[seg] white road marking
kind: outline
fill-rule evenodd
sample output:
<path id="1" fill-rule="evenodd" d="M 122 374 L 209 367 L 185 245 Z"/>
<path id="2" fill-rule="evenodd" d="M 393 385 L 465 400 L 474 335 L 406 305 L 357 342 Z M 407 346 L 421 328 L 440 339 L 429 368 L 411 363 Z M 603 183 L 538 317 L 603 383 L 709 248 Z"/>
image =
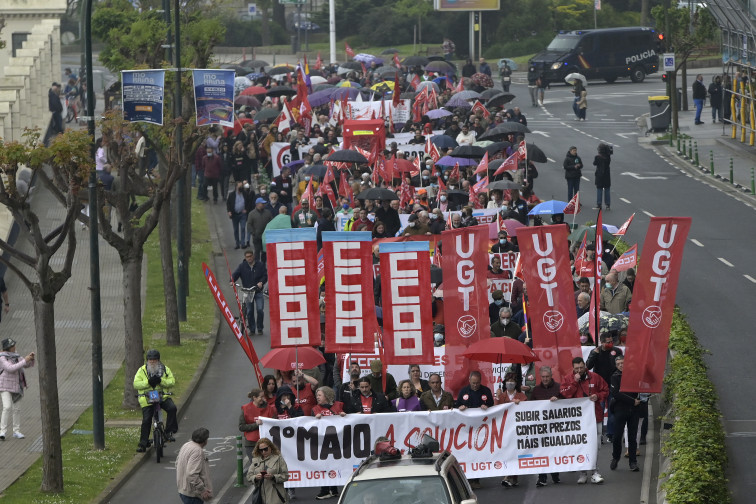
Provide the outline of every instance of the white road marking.
<path id="1" fill-rule="evenodd" d="M 541 135 L 547 138 L 551 137 L 549 136 L 551 135 L 547 133 L 542 131 L 541 131 L 536 130 L 532 132 L 532 134 L 536 134 Z"/>
<path id="2" fill-rule="evenodd" d="M 581 179 L 587 181 L 585 182 L 590 182 L 590 181 L 587 177 L 583 176 L 581 176 Z"/>
<path id="3" fill-rule="evenodd" d="M 652 217 L 656 217 L 654 215 L 647 211 L 643 210 L 643 213 L 649 217 L 654 218 Z"/>
<path id="4" fill-rule="evenodd" d="M 548 157 L 547 156 L 547 160 L 550 162 L 554 163 L 556 162 L 555 160 Z"/>
<path id="5" fill-rule="evenodd" d="M 753 283 L 756 283 L 756 279 L 755 279 L 749 275 L 745 274 L 744 277 Z"/>
<path id="6" fill-rule="evenodd" d="M 725 259 L 721 257 L 719 257 L 718 260 L 727 266 L 732 267 L 734 267 L 734 265 Z"/>
<path id="7" fill-rule="evenodd" d="M 627 175 L 639 180 L 667 180 L 667 177 L 663 176 L 644 176 L 637 174 L 633 172 L 622 172 L 621 175 Z"/>
<path id="8" fill-rule="evenodd" d="M 622 201 L 628 204 L 632 204 L 631 203 L 628 199 L 624 198 L 618 198 Z"/>
<path id="9" fill-rule="evenodd" d="M 704 247 L 704 245 L 699 241 L 695 239 L 691 239 L 691 242 L 698 246 L 699 247 Z"/>
<path id="10" fill-rule="evenodd" d="M 626 136 L 630 135 L 633 136 L 639 134 L 636 132 L 630 132 L 628 133 L 615 133 L 616 135 L 621 137 L 627 140 L 629 138 Z"/>
<path id="11" fill-rule="evenodd" d="M 635 117 L 631 114 L 620 114 L 620 117 L 632 117 L 630 118 Z"/>
<path id="12" fill-rule="evenodd" d="M 593 114 L 594 116 L 601 117 L 605 117 L 608 115 L 606 114 Z"/>

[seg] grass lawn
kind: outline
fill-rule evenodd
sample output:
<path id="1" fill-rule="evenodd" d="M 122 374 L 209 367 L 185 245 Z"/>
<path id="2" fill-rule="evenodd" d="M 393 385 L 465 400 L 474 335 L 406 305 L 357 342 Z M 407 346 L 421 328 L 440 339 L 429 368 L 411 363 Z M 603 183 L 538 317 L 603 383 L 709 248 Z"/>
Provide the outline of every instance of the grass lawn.
<path id="1" fill-rule="evenodd" d="M 139 425 L 124 427 L 106 427 L 106 450 L 93 451 L 92 424 L 92 409 L 88 408 L 62 439 L 65 490 L 63 494 L 47 495 L 39 491 L 41 476 L 41 460 L 37 461 L 23 476 L 6 490 L 0 498 L 3 503 L 79 504 L 89 502 L 98 495 L 134 456 L 139 434 Z M 145 245 L 148 275 L 143 328 L 145 348 L 157 348 L 165 356 L 165 360 L 177 378 L 177 386 L 174 390 L 174 401 L 179 404 L 207 346 L 207 340 L 183 338 L 181 346 L 168 348 L 163 337 L 159 339 L 152 337 L 165 331 L 165 314 L 162 283 L 161 266 L 157 228 Z M 192 252 L 189 274 L 188 321 L 181 324 L 181 334 L 197 333 L 208 334 L 212 325 L 215 308 L 200 267 L 201 262 L 209 260 L 212 250 L 205 208 L 201 202 L 192 197 Z M 141 410 L 122 410 L 124 370 L 122 366 L 104 392 L 106 422 L 113 420 L 141 420 Z"/>

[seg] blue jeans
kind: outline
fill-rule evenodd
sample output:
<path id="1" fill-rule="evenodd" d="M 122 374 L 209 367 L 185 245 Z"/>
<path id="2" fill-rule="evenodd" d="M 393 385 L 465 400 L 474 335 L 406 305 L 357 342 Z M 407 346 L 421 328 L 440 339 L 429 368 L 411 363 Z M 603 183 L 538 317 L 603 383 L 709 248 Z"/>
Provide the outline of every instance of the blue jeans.
<path id="1" fill-rule="evenodd" d="M 704 105 L 704 99 L 693 99 L 696 109 L 695 120 L 695 124 L 701 122 L 700 118 L 702 109 Z"/>
<path id="2" fill-rule="evenodd" d="M 208 199 L 207 187 L 205 182 L 204 169 L 197 172 L 197 199 L 204 200 Z"/>
<path id="3" fill-rule="evenodd" d="M 603 199 L 606 206 L 609 209 L 611 201 L 610 198 L 610 188 L 608 187 L 606 188 L 597 188 L 597 202 L 596 206 L 601 208 L 602 202 L 602 196 L 603 194 Z"/>
<path id="4" fill-rule="evenodd" d="M 263 330 L 264 312 L 264 296 L 262 292 L 257 292 L 254 296 L 254 301 L 252 302 L 246 303 L 246 317 L 247 323 L 250 333 L 254 331 L 255 327 L 255 322 L 257 322 L 256 327 L 258 332 Z M 257 314 L 257 321 L 255 315 L 255 307 Z"/>
<path id="5" fill-rule="evenodd" d="M 235 241 L 236 246 L 243 246 L 246 242 L 246 221 L 247 213 L 239 213 L 233 212 L 231 217 Z"/>
<path id="6" fill-rule="evenodd" d="M 190 497 L 179 493 L 179 496 L 183 504 L 203 504 L 204 502 L 201 498 L 197 497 Z"/>
<path id="7" fill-rule="evenodd" d="M 567 201 L 569 202 L 579 190 L 581 180 L 578 176 L 578 178 L 570 178 L 566 179 L 567 183 L 568 192 Z"/>

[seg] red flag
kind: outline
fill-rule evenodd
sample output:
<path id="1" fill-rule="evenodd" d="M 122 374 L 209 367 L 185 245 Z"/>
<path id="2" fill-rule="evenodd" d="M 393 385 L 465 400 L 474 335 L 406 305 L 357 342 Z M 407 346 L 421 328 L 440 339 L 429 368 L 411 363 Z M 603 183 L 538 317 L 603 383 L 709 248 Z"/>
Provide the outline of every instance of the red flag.
<path id="1" fill-rule="evenodd" d="M 317 266 L 317 252 L 316 233 L 314 228 L 272 229 L 266 232 L 268 269 L 272 272 L 268 280 L 271 338 L 271 348 L 302 345 L 309 346 L 317 346 L 321 345 L 320 328 L 319 293 Z"/>
<path id="2" fill-rule="evenodd" d="M 346 41 L 345 43 L 345 51 L 346 55 L 350 57 L 350 58 L 354 58 L 355 54 L 353 50 Z"/>
<path id="3" fill-rule="evenodd" d="M 603 237 L 603 228 L 602 211 L 599 209 L 595 230 L 595 246 L 594 269 L 594 284 L 592 300 L 592 307 L 593 315 L 590 316 L 589 325 L 589 329 L 597 346 L 600 342 L 600 296 L 602 273 Z"/>
<path id="4" fill-rule="evenodd" d="M 473 226 L 442 232 L 445 336 L 447 361 L 444 378 L 445 387 L 450 390 L 458 390 L 466 385 L 470 371 L 479 370 L 485 375 L 490 373 L 490 367 L 481 362 L 474 362 L 460 356 L 470 344 L 490 337 L 490 324 L 488 314 L 487 269 L 488 261 L 488 226 Z"/>
<path id="5" fill-rule="evenodd" d="M 582 207 L 579 201 L 579 192 L 576 192 L 572 199 L 568 203 L 563 212 L 565 214 L 575 214 L 579 213 Z"/>
<path id="6" fill-rule="evenodd" d="M 584 233 L 583 239 L 581 244 L 575 256 L 574 264 L 574 268 L 575 274 L 579 277 L 584 277 L 583 271 L 585 267 L 586 257 L 586 249 L 587 233 Z M 592 273 L 592 268 L 593 264 L 591 266 L 590 270 Z"/>
<path id="7" fill-rule="evenodd" d="M 569 265 L 569 253 L 567 243 L 567 229 L 562 225 L 518 227 L 517 235 L 525 282 L 528 288 L 528 312 L 533 338 L 533 350 L 541 357 L 537 365 L 536 377 L 540 367 L 546 365 L 551 366 L 555 374 L 554 380 L 559 382 L 572 375 L 572 359 L 581 355 L 573 291 Z"/>
<path id="8" fill-rule="evenodd" d="M 284 135 L 289 132 L 292 126 L 296 121 L 295 121 L 288 104 L 284 96 L 283 103 L 283 107 L 278 117 L 274 120 L 273 124 L 277 127 L 279 132 Z"/>
<path id="9" fill-rule="evenodd" d="M 616 236 L 624 236 L 635 215 L 635 213 L 633 213 L 629 218 L 620 228 L 616 233 L 613 234 Z"/>
<path id="10" fill-rule="evenodd" d="M 430 275 L 430 260 L 427 241 L 408 242 L 382 243 L 379 246 L 384 329 L 384 340 L 385 362 L 392 364 L 434 364 L 433 323 L 430 307 L 432 302 Z"/>
<path id="11" fill-rule="evenodd" d="M 348 198 L 351 207 L 354 203 L 354 195 L 352 189 L 347 180 L 346 174 L 343 170 L 340 175 L 339 192 L 340 195 Z"/>
<path id="12" fill-rule="evenodd" d="M 652 217 L 649 226 L 643 248 L 644 259 L 639 266 L 634 287 L 625 354 L 627 364 L 623 373 L 621 391 L 632 392 L 659 393 L 662 389 L 668 346 L 668 342 L 685 242 L 691 225 L 691 217 Z"/>
<path id="13" fill-rule="evenodd" d="M 362 69 L 363 74 L 365 81 L 366 82 L 365 87 L 369 87 L 370 85 L 370 80 L 368 72 L 364 63 L 365 62 L 360 62 Z"/>
<path id="14" fill-rule="evenodd" d="M 332 208 L 336 208 L 338 201 L 333 189 L 332 182 L 335 182 L 335 175 L 333 171 L 333 167 L 329 164 L 327 164 L 327 169 L 322 182 L 319 187 L 319 189 L 323 189 L 328 198 L 331 203 Z"/>
<path id="15" fill-rule="evenodd" d="M 516 278 L 524 279 L 523 269 L 523 265 L 521 259 L 521 255 L 522 254 L 518 253 L 513 272 L 513 277 Z"/>
<path id="16" fill-rule="evenodd" d="M 460 174 L 459 163 L 457 162 L 454 167 L 450 175 L 448 180 L 451 181 L 453 180 L 460 184 Z"/>
<path id="17" fill-rule="evenodd" d="M 421 81 L 420 77 L 416 74 L 414 74 L 414 76 L 410 82 L 411 85 L 414 90 L 416 90 L 419 85 L 421 82 Z"/>
<path id="18" fill-rule="evenodd" d="M 455 90 L 454 89 L 455 94 L 456 92 L 460 92 L 465 90 L 463 83 L 463 79 L 465 78 L 460 77 L 458 84 Z"/>
<path id="19" fill-rule="evenodd" d="M 479 100 L 476 100 L 471 109 L 471 113 L 473 114 L 477 112 L 477 111 L 481 111 L 485 118 L 489 118 L 491 114 L 490 113 L 482 103 L 481 104 Z"/>
<path id="20" fill-rule="evenodd" d="M 313 188 L 312 186 L 313 182 L 311 178 L 306 187 L 305 191 L 304 191 L 300 200 L 308 200 L 310 210 L 315 208 Z"/>
<path id="21" fill-rule="evenodd" d="M 627 270 L 636 266 L 637 262 L 637 243 L 629 249 L 616 260 L 612 267 L 613 270 L 619 271 L 623 271 Z"/>
<path id="22" fill-rule="evenodd" d="M 313 68 L 316 70 L 320 70 L 321 69 L 323 65 L 320 51 L 319 50 L 315 64 Z"/>
<path id="23" fill-rule="evenodd" d="M 519 155 L 517 151 L 516 151 L 508 157 L 499 167 L 493 175 L 494 177 L 506 171 L 516 171 L 518 166 L 519 159 Z"/>
<path id="24" fill-rule="evenodd" d="M 401 68 L 401 63 L 398 57 L 398 53 L 394 53 L 393 60 L 394 63 L 397 69 Z"/>
<path id="25" fill-rule="evenodd" d="M 410 172 L 410 176 L 420 175 L 423 167 L 420 155 L 416 156 L 413 162 L 415 169 Z"/>
<path id="26" fill-rule="evenodd" d="M 392 94 L 392 103 L 395 108 L 399 105 L 401 92 L 399 82 L 398 72 L 395 72 L 394 86 Z"/>
<path id="27" fill-rule="evenodd" d="M 333 353 L 371 352 L 374 348 L 374 335 L 378 328 L 375 312 L 372 277 L 363 273 L 372 269 L 372 237 L 370 232 L 354 232 L 350 233 L 324 232 L 322 236 L 324 263 L 329 266 L 325 269 L 326 302 L 326 352 Z"/>
<path id="28" fill-rule="evenodd" d="M 220 310 L 223 317 L 229 325 L 234 335 L 252 364 L 259 384 L 263 385 L 263 377 L 258 365 L 259 359 L 257 355 L 252 342 L 246 338 L 236 322 L 235 318 L 228 305 L 215 276 L 206 263 L 202 262 L 202 267 L 205 277 L 211 292 Z"/>
<path id="29" fill-rule="evenodd" d="M 487 174 L 488 170 L 488 163 L 489 161 L 488 156 L 488 152 L 486 152 L 480 162 L 477 168 L 474 173 L 474 174 L 478 174 L 482 173 Z"/>
<path id="30" fill-rule="evenodd" d="M 440 198 L 441 196 L 441 191 L 446 192 L 447 190 L 446 184 L 445 184 L 441 175 L 440 172 L 437 172 L 437 180 L 439 188 L 436 194 L 436 198 L 437 206 L 440 206 L 441 202 Z"/>
<path id="31" fill-rule="evenodd" d="M 405 208 L 409 203 L 412 199 L 414 192 L 413 188 L 408 184 L 406 177 L 402 177 L 402 180 L 400 192 L 400 207 Z"/>
<path id="32" fill-rule="evenodd" d="M 428 108 L 432 110 L 438 108 L 438 98 L 437 93 L 436 93 L 434 88 L 431 87 L 431 88 L 428 94 Z"/>

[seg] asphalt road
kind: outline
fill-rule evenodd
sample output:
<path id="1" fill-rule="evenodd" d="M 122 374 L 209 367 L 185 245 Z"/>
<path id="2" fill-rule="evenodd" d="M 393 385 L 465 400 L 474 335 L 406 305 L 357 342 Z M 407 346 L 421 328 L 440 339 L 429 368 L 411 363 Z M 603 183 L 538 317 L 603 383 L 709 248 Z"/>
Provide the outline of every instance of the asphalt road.
<path id="1" fill-rule="evenodd" d="M 625 239 L 641 246 L 650 215 L 692 215 L 693 219 L 676 301 L 688 315 L 704 346 L 710 350 L 710 374 L 717 386 L 728 431 L 733 432 L 727 440 L 731 464 L 730 475 L 737 503 L 746 503 L 753 488 L 754 437 L 756 424 L 752 410 L 756 393 L 749 387 L 732 387 L 733 379 L 742 381 L 749 364 L 748 338 L 756 322 L 756 313 L 739 306 L 753 294 L 756 270 L 749 253 L 756 245 L 756 228 L 750 207 L 680 171 L 649 148 L 638 145 L 634 118 L 648 111 L 647 96 L 662 94 L 663 86 L 658 76 L 649 77 L 642 85 L 620 80 L 613 84 L 589 83 L 587 122 L 574 122 L 571 107 L 571 94 L 567 86 L 555 86 L 547 91 L 545 108 L 531 108 L 525 86 L 516 84 L 511 87 L 534 133 L 529 136 L 554 161 L 539 167 L 540 175 L 535 184 L 535 192 L 542 200 L 566 198 L 566 186 L 560 164 L 569 147 L 574 144 L 589 167 L 600 139 L 615 145 L 612 167 L 612 205 L 603 222 L 620 226 L 634 211 L 637 215 Z M 130 503 L 136 495 L 153 495 L 157 502 L 177 502 L 173 462 L 178 449 L 196 426 L 207 426 L 212 433 L 208 449 L 217 503 L 247 502 L 246 489 L 233 488 L 236 459 L 233 437 L 237 434 L 237 416 L 250 388 L 256 385 L 251 366 L 225 326 L 208 369 L 185 416 L 180 419 L 181 431 L 167 453 L 166 462 L 156 466 L 154 459 L 144 464 L 109 502 Z M 483 488 L 477 491 L 481 503 L 498 502 L 503 495 L 525 502 L 569 503 L 588 498 L 622 503 L 655 502 L 657 434 L 655 421 L 640 459 L 641 473 L 629 473 L 623 460 L 617 472 L 608 471 L 609 451 L 605 444 L 599 452 L 599 467 L 607 482 L 590 488 L 575 485 L 576 475 L 564 474 L 561 485 L 535 489 L 535 477 L 523 477 L 518 488 L 503 491 L 497 479 L 483 480 Z M 223 245 L 229 250 L 232 269 L 242 256 L 234 251 L 231 229 L 222 204 L 211 209 Z M 594 200 L 593 171 L 586 167 L 582 184 L 584 209 L 577 221 L 596 220 L 590 208 Z M 298 501 L 313 502 L 318 488 L 297 490 Z M 215 260 L 214 270 L 221 279 L 227 267 L 222 256 Z M 267 335 L 255 339 L 258 352 L 263 355 L 268 348 Z"/>

